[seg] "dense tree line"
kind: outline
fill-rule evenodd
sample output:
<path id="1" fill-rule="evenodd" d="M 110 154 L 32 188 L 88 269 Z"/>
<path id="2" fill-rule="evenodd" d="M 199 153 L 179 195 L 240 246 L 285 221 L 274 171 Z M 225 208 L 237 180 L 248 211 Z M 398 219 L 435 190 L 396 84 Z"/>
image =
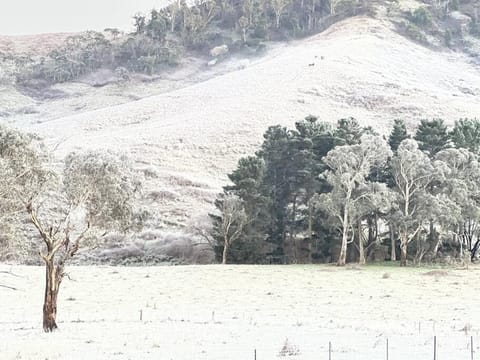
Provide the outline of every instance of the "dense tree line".
<path id="1" fill-rule="evenodd" d="M 41 58 L 19 57 L 15 59 L 22 71 L 18 75 L 18 82 L 31 85 L 33 80 L 41 80 L 52 83 L 69 81 L 101 68 L 116 69 L 122 75 L 129 71 L 151 74 L 164 66 L 172 66 L 177 64 L 185 52 L 205 54 L 215 46 L 227 46 L 230 52 L 240 50 L 246 47 L 255 50 L 263 49 L 265 40 L 281 40 L 300 37 L 319 32 L 335 21 L 362 11 L 366 8 L 366 1 L 352 0 L 211 0 L 197 1 L 192 5 L 183 0 L 177 0 L 161 10 L 152 10 L 148 15 L 138 14 L 134 16 L 135 31 L 129 34 L 124 34 L 116 29 L 106 29 L 103 33 L 91 31 L 69 37 L 64 44 Z"/>
<path id="2" fill-rule="evenodd" d="M 340 119 L 335 127 L 310 116 L 295 124 L 294 130 L 272 125 L 265 133 L 263 144 L 255 155 L 241 159 L 237 167 L 229 176 L 230 182 L 216 201 L 217 212 L 211 215 L 213 224 L 211 233 L 217 258 L 223 262 L 242 263 L 288 262 L 303 263 L 336 261 L 339 266 L 349 261 L 364 263 L 369 259 L 380 260 L 400 258 L 401 265 L 406 265 L 408 259 L 416 262 L 431 261 L 442 256 L 474 259 L 480 243 L 478 224 L 480 220 L 480 119 L 461 119 L 450 130 L 441 119 L 422 120 L 412 137 L 408 133 L 404 120 L 396 120 L 388 139 L 380 136 L 371 128 L 361 127 L 354 118 Z"/>

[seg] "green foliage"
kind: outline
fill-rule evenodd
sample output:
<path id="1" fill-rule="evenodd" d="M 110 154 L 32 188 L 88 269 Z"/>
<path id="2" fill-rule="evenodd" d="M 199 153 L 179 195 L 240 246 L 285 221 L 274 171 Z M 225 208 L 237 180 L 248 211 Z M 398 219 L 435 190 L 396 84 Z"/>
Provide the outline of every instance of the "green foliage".
<path id="1" fill-rule="evenodd" d="M 471 119 L 463 119 L 456 121 L 453 128 L 449 134 L 453 144 L 457 148 L 462 148 L 466 149 L 475 154 L 480 155 L 480 120 L 475 118 Z"/>
<path id="2" fill-rule="evenodd" d="M 413 11 L 415 12 L 410 14 L 410 21 L 414 23 L 416 25 L 421 27 L 425 27 L 429 26 L 433 23 L 433 19 L 431 14 L 427 8 L 425 7 L 420 7 Z"/>
<path id="3" fill-rule="evenodd" d="M 330 229 L 324 218 L 318 216 L 318 210 L 315 206 L 314 195 L 330 190 L 330 186 L 321 175 L 327 167 L 322 160 L 338 141 L 351 141 L 363 131 L 354 119 L 345 119 L 339 122 L 339 129 L 335 130 L 315 117 L 311 116 L 295 124 L 295 129 L 289 130 L 280 126 L 272 126 L 265 132 L 263 145 L 254 157 L 241 159 L 237 168 L 229 177 L 233 185 L 224 187 L 225 192 L 237 195 L 244 203 L 245 211 L 249 220 L 241 238 L 236 243 L 236 250 L 232 246 L 232 262 L 265 262 L 268 256 L 285 257 L 292 261 L 311 261 L 315 258 L 324 258 L 329 255 L 323 251 L 329 247 Z M 222 252 L 221 239 L 217 238 L 218 247 L 217 254 Z M 214 228 L 218 229 L 220 218 L 214 219 Z M 259 251 L 254 257 L 251 251 L 255 250 Z"/>
<path id="4" fill-rule="evenodd" d="M 148 14 L 135 14 L 133 18 L 135 30 L 132 34 L 124 35 L 117 29 L 107 28 L 105 34 L 97 32 L 88 32 L 68 38 L 64 44 L 40 59 L 29 59 L 22 68 L 22 72 L 17 74 L 17 82 L 26 85 L 46 85 L 54 83 L 70 81 L 103 68 L 114 70 L 120 67 L 136 72 L 152 74 L 162 69 L 164 65 L 173 66 L 178 64 L 184 52 L 208 54 L 213 47 L 227 45 L 231 51 L 237 51 L 247 46 L 261 52 L 265 49 L 265 40 L 282 40 L 301 37 L 313 34 L 324 29 L 325 20 L 334 15 L 332 22 L 357 13 L 363 6 L 348 0 L 338 3 L 335 14 L 331 12 L 331 5 L 329 1 L 322 1 L 309 4 L 292 0 L 243 0 L 233 3 L 222 0 L 209 0 L 188 4 L 183 0 L 177 0 L 161 10 L 152 9 Z"/>
<path id="5" fill-rule="evenodd" d="M 126 158 L 120 158 L 111 153 L 90 151 L 82 154 L 72 153 L 66 157 L 62 181 L 66 198 L 71 207 L 83 207 L 89 223 L 106 228 L 126 231 L 133 222 L 135 215 L 135 195 L 140 185 L 134 178 L 131 167 Z"/>
<path id="6" fill-rule="evenodd" d="M 224 194 L 216 201 L 217 215 L 212 215 L 217 259 L 221 259 L 224 248 L 220 228 L 224 221 L 222 199 L 226 196 L 236 196 L 241 201 L 247 223 L 230 249 L 229 262 L 240 263 L 333 261 L 339 256 L 339 265 L 349 258 L 360 259 L 360 247 L 365 258 L 387 235 L 379 235 L 379 227 L 388 225 L 400 242 L 403 265 L 413 256 L 418 263 L 424 258 L 434 259 L 443 240 L 450 239 L 460 228 L 471 229 L 465 224 L 480 221 L 480 202 L 478 198 L 480 171 L 480 163 L 477 155 L 480 133 L 480 121 L 473 119 L 461 119 L 449 133 L 441 119 L 423 120 L 419 125 L 414 139 L 409 138 L 404 121 L 396 119 L 388 141 L 389 145 L 370 128 L 364 128 L 353 118 L 340 119 L 335 128 L 321 122 L 312 115 L 295 124 L 295 128 L 290 130 L 281 126 L 271 126 L 264 135 L 264 142 L 255 156 L 241 159 L 237 168 L 229 175 L 232 185 L 224 186 Z M 478 234 L 474 231 L 468 233 L 469 243 L 464 246 L 471 250 Z M 347 245 L 353 242 L 356 246 L 349 251 Z M 450 248 L 455 248 L 459 243 L 449 243 Z M 408 249 L 415 250 L 415 255 L 409 255 Z M 369 236 L 359 233 L 366 229 Z"/>
<path id="7" fill-rule="evenodd" d="M 0 205 L 0 217 L 4 220 L 9 217 L 9 214 L 14 214 L 20 210 L 23 206 L 22 202 L 17 200 L 20 195 L 24 198 L 28 199 L 35 196 L 38 191 L 43 191 L 47 184 L 53 177 L 52 173 L 46 169 L 43 163 L 46 159 L 40 143 L 33 136 L 27 135 L 15 130 L 0 124 L 0 194 L 2 198 Z"/>
<path id="8" fill-rule="evenodd" d="M 406 24 L 405 31 L 406 36 L 415 41 L 422 44 L 426 44 L 427 43 L 427 39 L 425 35 L 419 27 L 413 24 L 408 23 L 410 24 Z"/>
<path id="9" fill-rule="evenodd" d="M 359 144 L 360 140 L 363 130 L 358 123 L 355 118 L 347 118 L 341 119 L 337 122 L 337 127 L 334 132 L 335 138 L 336 136 L 337 145 L 348 145 Z"/>
<path id="10" fill-rule="evenodd" d="M 263 194 L 262 182 L 265 169 L 265 164 L 259 157 L 247 157 L 239 160 L 238 167 L 228 176 L 232 184 L 224 188 L 224 194 L 217 200 L 215 204 L 220 214 L 211 214 L 213 225 L 212 236 L 217 244 L 214 248 L 218 260 L 221 261 L 223 250 L 224 238 L 222 235 L 222 213 L 224 197 L 228 194 L 237 196 L 242 202 L 244 210 L 248 220 L 242 231 L 240 238 L 231 245 L 228 257 L 228 262 L 241 263 L 254 263 L 259 262 L 263 254 L 262 250 L 264 238 L 263 234 L 267 221 L 267 200 Z"/>
<path id="11" fill-rule="evenodd" d="M 400 119 L 395 119 L 394 122 L 393 128 L 389 136 L 388 142 L 392 151 L 396 152 L 401 142 L 406 139 L 409 138 L 406 127 L 405 121 Z"/>
<path id="12" fill-rule="evenodd" d="M 338 146 L 331 150 L 323 160 L 330 169 L 326 171 L 325 176 L 332 189 L 327 193 L 322 194 L 317 197 L 318 206 L 329 216 L 330 223 L 337 228 L 342 235 L 341 249 L 338 260 L 338 265 L 345 265 L 349 238 L 348 234 L 352 225 L 356 223 L 380 204 L 381 200 L 376 198 L 382 193 L 387 191 L 384 185 L 382 190 L 376 184 L 368 182 L 367 178 L 374 167 L 382 166 L 391 154 L 384 140 L 377 136 L 369 135 L 363 135 L 358 144 Z M 372 187 L 377 187 L 377 191 L 371 191 Z M 376 207 L 373 203 L 379 203 Z"/>
<path id="13" fill-rule="evenodd" d="M 449 147 L 450 147 L 450 138 L 448 132 L 447 127 L 442 119 L 434 119 L 430 120 L 422 120 L 416 131 L 414 138 L 418 143 L 419 149 L 427 153 L 431 158 L 440 151 Z"/>

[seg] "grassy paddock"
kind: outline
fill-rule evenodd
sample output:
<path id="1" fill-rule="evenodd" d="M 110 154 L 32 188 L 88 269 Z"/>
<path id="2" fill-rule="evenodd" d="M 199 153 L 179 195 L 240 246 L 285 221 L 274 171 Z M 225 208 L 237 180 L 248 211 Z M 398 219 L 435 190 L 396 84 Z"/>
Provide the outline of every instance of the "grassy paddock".
<path id="1" fill-rule="evenodd" d="M 10 270 L 20 277 L 0 276 L 3 283 L 17 287 L 17 291 L 0 288 L 0 352 L 2 359 L 185 359 L 226 360 L 253 359 L 253 352 L 257 348 L 257 359 L 276 359 L 286 348 L 294 359 L 328 359 L 328 342 L 332 343 L 333 359 L 384 359 L 387 337 L 391 358 L 427 359 L 432 356 L 433 336 L 437 336 L 438 353 L 444 359 L 469 358 L 470 335 L 477 342 L 480 321 L 478 267 L 473 265 L 468 271 L 455 268 L 421 267 L 400 268 L 388 262 L 366 266 L 350 265 L 344 268 L 328 265 L 242 266 L 110 267 L 69 267 L 70 280 L 66 279 L 60 291 L 58 318 L 59 331 L 53 334 L 44 334 L 41 329 L 41 315 L 44 269 L 40 267 L 14 267 L 0 266 L 0 270 Z"/>

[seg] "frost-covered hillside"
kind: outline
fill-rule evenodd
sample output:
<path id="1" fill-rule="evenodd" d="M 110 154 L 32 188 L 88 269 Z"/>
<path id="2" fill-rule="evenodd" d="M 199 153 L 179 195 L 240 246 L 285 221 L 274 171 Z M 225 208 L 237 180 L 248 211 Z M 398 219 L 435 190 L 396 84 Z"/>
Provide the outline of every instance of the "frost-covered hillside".
<path id="1" fill-rule="evenodd" d="M 434 51 L 413 43 L 392 30 L 389 23 L 365 17 L 358 17 L 338 23 L 322 34 L 300 41 L 276 47 L 265 56 L 248 60 L 230 60 L 239 64 L 236 70 L 189 86 L 184 77 L 184 87 L 139 100 L 89 111 L 78 110 L 78 114 L 56 118 L 54 109 L 50 106 L 39 107 L 40 113 L 18 116 L 15 122 L 25 129 L 39 133 L 55 148 L 55 153 L 60 157 L 73 150 L 89 148 L 104 148 L 128 152 L 134 157 L 138 168 L 144 169 L 148 176 L 147 187 L 153 207 L 160 211 L 160 224 L 171 227 L 180 226 L 212 209 L 210 203 L 226 181 L 226 174 L 231 171 L 240 157 L 252 153 L 260 142 L 265 129 L 272 124 L 291 125 L 308 114 L 318 115 L 322 120 L 335 121 L 341 117 L 354 116 L 362 123 L 386 132 L 394 118 L 405 118 L 412 127 L 422 117 L 440 117 L 451 123 L 461 117 L 480 115 L 480 69 L 462 55 L 448 51 Z M 95 101 L 102 101 L 100 92 Z M 55 104 L 61 107 L 63 99 Z"/>

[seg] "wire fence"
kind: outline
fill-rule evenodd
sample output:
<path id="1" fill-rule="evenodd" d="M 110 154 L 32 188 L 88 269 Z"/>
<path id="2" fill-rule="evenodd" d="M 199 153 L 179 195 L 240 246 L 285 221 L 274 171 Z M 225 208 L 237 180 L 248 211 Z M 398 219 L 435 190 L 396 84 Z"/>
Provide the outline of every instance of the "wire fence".
<path id="1" fill-rule="evenodd" d="M 290 344 L 287 341 L 276 356 L 280 358 L 282 357 L 291 358 L 302 357 L 302 359 L 326 359 L 330 360 L 345 359 L 367 359 L 392 360 L 397 359 L 402 360 L 406 359 L 419 360 L 438 360 L 442 359 L 449 360 L 462 360 L 460 359 L 471 360 L 480 359 L 480 348 L 475 349 L 475 341 L 474 336 L 468 337 L 468 343 L 463 352 L 463 357 L 458 350 L 454 355 L 450 349 L 443 353 L 440 350 L 440 340 L 437 336 L 433 336 L 430 343 L 425 343 L 425 348 L 421 355 L 418 349 L 418 344 L 414 357 L 406 356 L 406 347 L 396 349 L 396 353 L 392 353 L 390 344 L 390 340 L 388 337 L 384 339 L 383 349 L 384 355 L 379 357 L 378 350 L 374 356 L 367 353 L 362 353 L 359 351 L 345 351 L 345 349 L 336 349 L 332 341 L 328 341 L 327 350 L 319 349 L 316 353 L 316 357 L 311 354 L 302 354 L 300 350 L 297 346 Z M 252 358 L 255 360 L 272 359 L 271 354 L 263 354 L 258 350 L 254 348 Z M 448 338 L 443 340 L 448 342 Z"/>

